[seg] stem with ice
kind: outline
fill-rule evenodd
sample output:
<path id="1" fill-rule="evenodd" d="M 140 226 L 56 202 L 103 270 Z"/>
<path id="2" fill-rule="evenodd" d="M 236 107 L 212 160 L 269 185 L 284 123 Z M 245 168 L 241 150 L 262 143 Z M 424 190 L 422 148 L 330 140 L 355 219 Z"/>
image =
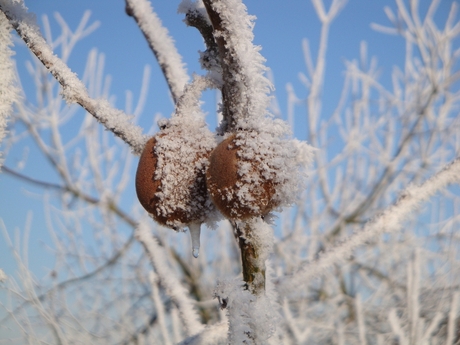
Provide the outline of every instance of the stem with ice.
<path id="1" fill-rule="evenodd" d="M 233 223 L 234 233 L 241 252 L 243 280 L 245 281 L 249 290 L 253 293 L 257 295 L 264 293 L 265 289 L 265 274 L 266 270 L 265 263 L 272 248 L 273 242 L 273 236 L 271 227 L 260 218 L 256 218 L 241 222 L 237 222 Z"/>

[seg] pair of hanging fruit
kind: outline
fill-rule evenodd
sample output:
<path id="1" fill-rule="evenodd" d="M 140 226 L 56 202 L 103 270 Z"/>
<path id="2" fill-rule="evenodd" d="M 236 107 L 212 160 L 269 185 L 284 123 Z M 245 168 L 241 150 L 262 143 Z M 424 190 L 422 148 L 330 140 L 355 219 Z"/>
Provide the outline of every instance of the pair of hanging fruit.
<path id="1" fill-rule="evenodd" d="M 159 224 L 177 230 L 188 226 L 192 239 L 193 256 L 197 257 L 199 252 L 200 225 L 213 216 L 216 207 L 227 218 L 233 221 L 239 221 L 266 215 L 277 207 L 286 206 L 293 202 L 301 184 L 299 166 L 305 163 L 305 159 L 301 159 L 307 145 L 294 140 L 286 140 L 278 139 L 268 132 L 242 131 L 230 134 L 216 147 L 215 137 L 207 128 L 203 118 L 195 116 L 174 116 L 169 120 L 163 121 L 160 132 L 147 142 L 141 156 L 136 175 L 136 190 L 140 202 Z"/>
<path id="2" fill-rule="evenodd" d="M 232 222 L 245 221 L 251 218 L 265 216 L 273 210 L 288 206 L 295 202 L 303 185 L 305 174 L 305 165 L 311 158 L 311 149 L 307 144 L 291 139 L 289 126 L 281 120 L 273 119 L 268 113 L 272 85 L 265 76 L 266 68 L 258 47 L 252 45 L 252 25 L 245 6 L 236 0 L 233 12 L 223 13 L 226 8 L 221 1 L 203 1 L 215 40 L 211 45 L 218 54 L 209 74 L 216 80 L 215 85 L 209 85 L 209 78 L 197 77 L 185 89 L 177 104 L 175 113 L 170 120 L 160 125 L 161 131 L 149 140 L 141 156 L 136 177 L 136 190 L 140 202 L 159 224 L 178 230 L 186 226 L 190 228 L 194 256 L 198 256 L 200 224 L 212 217 L 216 208 Z M 216 138 L 207 128 L 199 108 L 199 98 L 204 87 L 219 87 L 222 92 L 222 111 L 224 119 L 220 129 L 220 144 L 216 144 Z"/>

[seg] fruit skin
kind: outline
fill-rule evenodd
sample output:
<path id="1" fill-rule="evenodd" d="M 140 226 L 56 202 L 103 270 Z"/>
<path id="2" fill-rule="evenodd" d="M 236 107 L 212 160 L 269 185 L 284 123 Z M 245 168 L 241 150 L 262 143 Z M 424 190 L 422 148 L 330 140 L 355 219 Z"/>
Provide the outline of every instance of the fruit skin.
<path id="1" fill-rule="evenodd" d="M 157 163 L 157 156 L 155 152 L 156 138 L 153 137 L 147 141 L 140 158 L 136 174 L 135 184 L 137 196 L 144 209 L 151 214 L 156 214 L 155 208 L 159 198 L 154 195 L 158 192 L 158 188 L 161 184 L 161 180 L 155 180 L 154 176 Z M 166 219 L 159 220 L 159 223 L 166 224 Z"/>
<path id="2" fill-rule="evenodd" d="M 236 134 L 232 134 L 226 139 L 221 142 L 212 152 L 209 159 L 210 163 L 206 173 L 206 178 L 208 191 L 214 204 L 225 217 L 232 220 L 245 220 L 252 217 L 263 216 L 267 214 L 279 205 L 275 199 L 276 185 L 272 179 L 268 179 L 263 176 L 262 166 L 264 162 L 246 159 L 241 157 L 242 146 L 244 140 L 237 138 Z M 245 174 L 238 173 L 241 163 L 250 163 L 250 170 Z"/>
<path id="3" fill-rule="evenodd" d="M 184 172 L 184 168 L 180 163 L 180 159 L 170 162 L 174 168 L 170 169 L 175 176 L 172 176 L 176 185 L 173 191 L 166 192 L 161 178 L 156 178 L 156 173 L 159 169 L 159 158 L 156 149 L 158 145 L 157 137 L 161 138 L 166 135 L 173 136 L 180 135 L 180 133 L 170 133 L 168 134 L 160 133 L 148 140 L 141 155 L 137 170 L 135 183 L 137 196 L 144 209 L 151 214 L 156 221 L 160 224 L 177 230 L 193 222 L 202 222 L 212 205 L 208 198 L 205 181 L 205 174 L 204 169 L 198 169 L 193 166 L 185 168 L 193 170 Z M 196 153 L 195 162 L 202 158 L 207 152 Z"/>

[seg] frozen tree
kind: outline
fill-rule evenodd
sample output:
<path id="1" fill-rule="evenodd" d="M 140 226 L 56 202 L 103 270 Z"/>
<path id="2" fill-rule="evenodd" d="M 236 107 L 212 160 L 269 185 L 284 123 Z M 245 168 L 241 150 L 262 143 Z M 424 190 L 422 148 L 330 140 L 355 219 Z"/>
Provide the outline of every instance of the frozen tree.
<path id="1" fill-rule="evenodd" d="M 149 68 L 145 68 L 139 101 L 134 111 L 129 93 L 126 112 L 114 107 L 108 78 L 104 76 L 104 57 L 96 49 L 89 52 L 84 74 L 79 78 L 67 65 L 75 45 L 97 27 L 86 12 L 74 32 L 60 15 L 55 16 L 62 30 L 56 38 L 45 16 L 42 32 L 23 0 L 0 0 L 0 139 L 3 156 L 26 139 L 31 141 L 51 167 L 55 182 L 47 182 L 22 173 L 19 168 L 5 163 L 1 171 L 40 188 L 45 208 L 45 225 L 54 243 L 49 249 L 56 259 L 46 276 L 38 277 L 30 270 L 27 240 L 34 223 L 29 216 L 21 233 L 13 237 L 0 218 L 0 227 L 19 271 L 7 276 L 0 265 L 0 335 L 6 343 L 113 344 L 460 344 L 460 272 L 458 227 L 460 210 L 459 105 L 458 40 L 460 29 L 455 2 L 442 26 L 434 20 L 440 0 L 433 0 L 424 16 L 420 15 L 418 0 L 396 0 L 395 8 L 384 8 L 391 25 L 372 24 L 381 33 L 400 36 L 405 42 L 405 63 L 393 69 L 390 88 L 379 80 L 377 60 L 368 57 L 366 43 L 361 44 L 360 59 L 345 62 L 345 76 L 342 91 L 332 115 L 322 109 L 330 27 L 346 4 L 346 0 L 311 1 L 321 25 L 319 46 L 315 56 L 307 41 L 303 42 L 306 73 L 301 75 L 305 91 L 287 85 L 288 105 L 285 117 L 273 104 L 273 88 L 259 47 L 253 44 L 254 20 L 241 0 L 184 0 L 178 5 L 186 25 L 197 29 L 206 46 L 199 56 L 203 73 L 190 77 L 172 39 L 148 0 L 126 0 L 125 11 L 137 24 L 162 70 L 175 108 L 169 119 L 160 119 L 155 136 L 136 124 L 148 93 Z M 27 66 L 37 96 L 33 100 L 21 86 L 12 57 L 10 29 L 14 30 L 35 57 Z M 215 132 L 209 129 L 200 100 L 205 89 L 216 89 L 221 101 L 215 112 L 222 118 Z M 290 127 L 302 116 L 307 120 L 306 142 L 293 138 Z M 126 201 L 135 184 L 139 200 Z M 134 174 L 135 156 L 141 156 L 135 178 Z M 191 239 L 176 232 L 189 231 Z"/>

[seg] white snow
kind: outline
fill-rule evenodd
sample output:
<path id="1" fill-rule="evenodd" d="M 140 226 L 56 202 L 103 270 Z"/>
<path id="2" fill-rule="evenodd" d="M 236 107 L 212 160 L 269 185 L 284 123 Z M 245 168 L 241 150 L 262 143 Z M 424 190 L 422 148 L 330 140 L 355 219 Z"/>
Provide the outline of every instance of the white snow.
<path id="1" fill-rule="evenodd" d="M 269 343 L 269 340 L 276 331 L 276 315 L 273 310 L 270 300 L 264 294 L 257 296 L 253 294 L 245 288 L 245 282 L 238 280 L 219 281 L 214 293 L 216 298 L 218 298 L 221 305 L 226 310 L 229 322 L 228 337 L 228 343 L 232 345 L 249 344 L 263 345 Z"/>
<path id="2" fill-rule="evenodd" d="M 227 344 L 227 338 L 228 326 L 227 322 L 223 321 L 206 327 L 203 331 L 196 335 L 188 338 L 177 345 L 212 345 Z"/>

